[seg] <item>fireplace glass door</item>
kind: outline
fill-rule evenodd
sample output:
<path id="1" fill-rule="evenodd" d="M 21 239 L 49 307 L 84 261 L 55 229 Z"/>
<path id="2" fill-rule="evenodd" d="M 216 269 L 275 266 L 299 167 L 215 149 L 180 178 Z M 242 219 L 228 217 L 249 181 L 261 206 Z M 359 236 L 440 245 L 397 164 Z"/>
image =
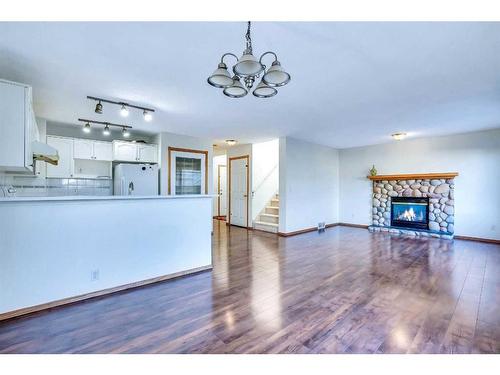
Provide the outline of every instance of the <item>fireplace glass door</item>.
<path id="1" fill-rule="evenodd" d="M 412 197 L 394 197 L 391 201 L 391 226 L 404 227 L 423 229 L 428 229 L 428 210 L 429 200 L 428 198 Z"/>

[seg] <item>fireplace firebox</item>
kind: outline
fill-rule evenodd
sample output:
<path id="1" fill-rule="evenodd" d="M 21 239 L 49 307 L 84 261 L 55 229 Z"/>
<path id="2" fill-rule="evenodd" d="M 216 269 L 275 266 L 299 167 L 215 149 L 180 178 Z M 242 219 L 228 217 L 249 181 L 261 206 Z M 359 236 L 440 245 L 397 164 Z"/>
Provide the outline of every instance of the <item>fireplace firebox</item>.
<path id="1" fill-rule="evenodd" d="M 429 197 L 393 197 L 391 200 L 391 226 L 424 229 L 428 229 L 429 225 Z"/>

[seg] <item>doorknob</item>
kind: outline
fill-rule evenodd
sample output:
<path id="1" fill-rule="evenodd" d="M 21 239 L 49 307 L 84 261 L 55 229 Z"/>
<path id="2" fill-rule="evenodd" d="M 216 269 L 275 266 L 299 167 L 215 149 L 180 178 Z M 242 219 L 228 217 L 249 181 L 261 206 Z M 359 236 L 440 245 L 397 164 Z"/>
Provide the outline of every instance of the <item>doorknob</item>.
<path id="1" fill-rule="evenodd" d="M 244 194 L 243 197 L 248 197 L 248 195 Z"/>

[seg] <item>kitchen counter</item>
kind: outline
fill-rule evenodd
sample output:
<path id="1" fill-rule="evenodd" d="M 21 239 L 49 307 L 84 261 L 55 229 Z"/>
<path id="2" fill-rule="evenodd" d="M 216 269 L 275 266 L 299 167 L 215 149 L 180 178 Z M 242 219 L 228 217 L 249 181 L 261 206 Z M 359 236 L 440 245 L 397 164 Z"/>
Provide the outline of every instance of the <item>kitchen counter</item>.
<path id="1" fill-rule="evenodd" d="M 2 198 L 0 204 L 0 319 L 64 303 L 127 288 L 211 268 L 212 255 L 211 244 L 213 197 L 209 195 L 184 195 L 180 196 L 86 196 Z"/>
<path id="2" fill-rule="evenodd" d="M 109 200 L 143 200 L 166 199 L 177 199 L 200 198 L 213 198 L 215 195 L 169 195 L 163 196 L 160 195 L 156 196 L 68 196 L 46 197 L 5 197 L 0 198 L 0 202 L 27 202 L 60 201 L 86 201 Z"/>

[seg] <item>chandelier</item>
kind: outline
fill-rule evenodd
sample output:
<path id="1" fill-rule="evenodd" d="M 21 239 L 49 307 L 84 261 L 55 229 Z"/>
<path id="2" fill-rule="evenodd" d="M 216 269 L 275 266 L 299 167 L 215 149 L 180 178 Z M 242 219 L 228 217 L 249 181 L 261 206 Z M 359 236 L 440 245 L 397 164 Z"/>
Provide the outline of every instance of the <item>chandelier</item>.
<path id="1" fill-rule="evenodd" d="M 222 88 L 224 95 L 233 98 L 240 98 L 246 96 L 253 86 L 255 81 L 262 75 L 262 79 L 253 91 L 253 95 L 260 98 L 268 98 L 277 94 L 277 87 L 286 85 L 291 79 L 290 75 L 284 71 L 274 52 L 270 51 L 263 53 L 258 60 L 253 55 L 251 35 L 251 23 L 249 20 L 246 35 L 246 47 L 240 59 L 234 53 L 227 53 L 223 54 L 217 68 L 214 72 L 207 80 L 209 84 L 217 88 Z M 230 74 L 224 61 L 225 56 L 233 56 L 237 61 L 232 68 L 233 76 Z M 262 62 L 265 55 L 270 55 L 274 56 L 274 60 L 266 72 L 266 66 Z M 240 82 L 244 80 L 244 85 Z"/>

